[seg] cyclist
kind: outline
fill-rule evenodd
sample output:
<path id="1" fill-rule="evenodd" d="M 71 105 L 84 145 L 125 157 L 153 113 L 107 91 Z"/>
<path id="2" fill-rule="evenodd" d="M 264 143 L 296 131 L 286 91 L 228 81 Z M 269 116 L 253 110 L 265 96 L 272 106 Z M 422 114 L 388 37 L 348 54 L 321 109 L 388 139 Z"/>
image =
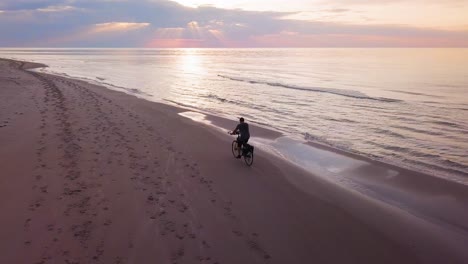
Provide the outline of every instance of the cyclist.
<path id="1" fill-rule="evenodd" d="M 239 122 L 240 122 L 232 132 L 232 134 L 240 134 L 240 135 L 237 140 L 238 146 L 238 154 L 237 158 L 241 158 L 241 147 L 247 143 L 250 137 L 249 129 L 249 125 L 245 122 L 243 117 L 240 117 Z"/>

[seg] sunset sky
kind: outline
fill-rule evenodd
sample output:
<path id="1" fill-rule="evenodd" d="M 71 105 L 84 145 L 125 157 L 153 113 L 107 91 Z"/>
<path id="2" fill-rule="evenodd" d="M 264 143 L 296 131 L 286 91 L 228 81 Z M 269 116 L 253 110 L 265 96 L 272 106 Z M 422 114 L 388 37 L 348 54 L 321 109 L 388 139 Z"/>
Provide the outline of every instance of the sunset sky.
<path id="1" fill-rule="evenodd" d="M 0 47 L 207 47 L 468 47 L 468 0 L 336 0 L 332 1 L 318 0 L 236 0 L 226 1 L 204 0 L 93 0 L 0 0 Z"/>

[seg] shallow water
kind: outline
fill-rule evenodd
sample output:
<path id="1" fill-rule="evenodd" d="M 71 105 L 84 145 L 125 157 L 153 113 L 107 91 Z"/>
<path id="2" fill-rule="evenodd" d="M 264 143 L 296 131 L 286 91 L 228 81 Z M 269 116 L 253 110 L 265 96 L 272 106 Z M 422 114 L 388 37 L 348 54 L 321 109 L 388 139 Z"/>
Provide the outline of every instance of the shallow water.
<path id="1" fill-rule="evenodd" d="M 84 78 L 109 85 L 115 89 L 125 88 L 126 92 L 155 101 L 169 102 L 233 119 L 243 115 L 248 121 L 281 131 L 290 137 L 318 142 L 375 159 L 461 182 L 468 183 L 468 73 L 468 49 L 162 49 L 0 49 L 0 56 L 41 62 L 50 66 L 46 71 Z"/>

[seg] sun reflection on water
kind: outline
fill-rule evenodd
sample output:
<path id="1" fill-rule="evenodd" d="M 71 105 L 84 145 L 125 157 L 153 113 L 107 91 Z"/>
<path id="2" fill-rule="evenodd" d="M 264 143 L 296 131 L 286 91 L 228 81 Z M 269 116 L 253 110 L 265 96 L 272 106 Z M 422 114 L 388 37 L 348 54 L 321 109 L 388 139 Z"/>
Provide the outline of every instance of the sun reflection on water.
<path id="1" fill-rule="evenodd" d="M 201 107 L 201 100 L 199 100 L 200 96 L 208 93 L 203 81 L 208 73 L 207 69 L 205 65 L 204 57 L 199 54 L 200 53 L 199 49 L 183 49 L 178 57 L 176 64 L 178 74 L 180 77 L 176 83 L 177 89 L 172 89 L 178 93 L 173 95 L 178 99 L 182 99 L 181 103 L 197 107 Z"/>
<path id="2" fill-rule="evenodd" d="M 178 62 L 178 66 L 181 72 L 191 74 L 205 74 L 207 70 L 203 66 L 203 57 L 198 55 L 198 49 L 186 49 L 182 50 L 182 54 L 183 53 Z"/>

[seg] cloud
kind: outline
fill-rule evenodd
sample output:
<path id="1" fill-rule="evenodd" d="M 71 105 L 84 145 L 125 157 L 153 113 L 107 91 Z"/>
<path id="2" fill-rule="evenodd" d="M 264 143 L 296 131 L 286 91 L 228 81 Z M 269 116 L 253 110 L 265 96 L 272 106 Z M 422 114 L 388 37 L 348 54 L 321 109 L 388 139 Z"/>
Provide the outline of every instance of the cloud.
<path id="1" fill-rule="evenodd" d="M 107 23 L 102 23 L 96 24 L 91 28 L 90 33 L 96 33 L 115 32 L 121 32 L 141 29 L 150 25 L 150 23 L 142 23 L 120 22 L 109 22 Z"/>
<path id="2" fill-rule="evenodd" d="M 455 6 L 462 3 L 466 3 L 466 0 L 447 0 L 443 1 L 437 0 L 355 0 L 351 1 L 347 0 L 335 0 L 331 1 L 327 0 L 322 1 L 317 4 L 328 4 L 332 3 L 336 5 L 343 5 L 347 6 L 360 5 L 367 5 L 365 6 L 374 5 L 400 4 L 418 3 L 427 4 L 433 4 L 447 6 Z"/>
<path id="3" fill-rule="evenodd" d="M 76 8 L 72 6 L 47 6 L 49 7 L 35 9 L 38 11 L 41 12 L 60 12 L 76 10 L 78 8 Z"/>
<path id="4" fill-rule="evenodd" d="M 324 10 L 325 12 L 338 13 L 348 12 L 351 11 L 350 9 L 346 8 L 332 8 L 334 9 L 330 9 Z"/>
<path id="5" fill-rule="evenodd" d="M 24 10 L 35 10 L 52 6 L 66 5 L 66 3 L 71 2 L 73 1 L 53 0 L 2 0 L 0 3 L 0 9 L 7 11 Z"/>
<path id="6" fill-rule="evenodd" d="M 197 8 L 186 7 L 171 1 L 160 0 L 45 0 L 1 0 L 0 9 L 4 11 L 0 16 L 0 25 L 9 25 L 0 28 L 0 46 L 55 46 L 78 47 L 171 47 L 245 47 L 278 46 L 298 47 L 309 46 L 421 46 L 468 46 L 468 31 L 454 31 L 435 29 L 424 29 L 399 25 L 361 25 L 331 22 L 298 20 L 284 17 L 298 14 L 294 12 L 248 11 L 237 9 L 223 9 L 210 6 L 201 6 Z M 328 14 L 345 14 L 352 11 L 345 6 L 326 9 Z M 391 3 L 398 0 L 387 0 L 380 3 Z M 359 0 L 359 4 L 367 1 Z"/>

